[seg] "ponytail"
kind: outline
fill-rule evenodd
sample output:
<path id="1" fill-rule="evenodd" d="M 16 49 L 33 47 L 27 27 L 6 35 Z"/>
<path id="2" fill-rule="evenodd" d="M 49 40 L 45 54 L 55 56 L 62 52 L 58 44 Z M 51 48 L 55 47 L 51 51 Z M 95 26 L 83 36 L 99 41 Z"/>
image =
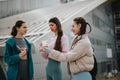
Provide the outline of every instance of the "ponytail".
<path id="1" fill-rule="evenodd" d="M 90 27 L 90 31 L 88 32 L 89 34 L 92 30 L 92 28 L 90 24 L 88 23 L 85 24 L 88 25 Z"/>
<path id="2" fill-rule="evenodd" d="M 81 36 L 86 33 L 86 28 L 88 24 L 90 28 L 90 31 L 87 33 L 90 33 L 92 29 L 91 28 L 90 24 L 86 22 L 87 21 L 83 18 L 81 17 L 77 17 L 74 19 L 72 20 L 77 24 L 81 24 L 80 32 L 78 33 L 79 37 L 81 34 Z"/>
<path id="3" fill-rule="evenodd" d="M 86 34 L 86 30 L 87 24 L 90 28 L 90 31 L 87 33 L 90 33 L 92 31 L 91 26 L 89 23 L 87 23 L 85 19 L 81 17 L 77 17 L 72 20 L 77 24 L 81 24 L 81 27 L 79 31 L 78 36 L 76 36 L 76 37 L 73 42 L 72 45 L 72 46 L 76 44 L 78 41 L 82 39 L 83 34 Z M 80 36 L 79 40 L 78 37 L 79 36 Z"/>
<path id="4" fill-rule="evenodd" d="M 17 34 L 17 30 L 15 26 L 13 26 L 11 33 L 12 36 L 16 36 Z"/>
<path id="5" fill-rule="evenodd" d="M 61 42 L 61 38 L 63 34 L 63 31 L 58 31 L 58 37 L 57 37 L 54 49 L 60 51 L 62 51 Z"/>
<path id="6" fill-rule="evenodd" d="M 16 26 L 13 26 L 11 33 L 11 35 L 15 37 L 17 34 L 17 28 L 16 30 L 17 26 L 19 29 L 21 27 L 23 23 L 26 23 L 24 21 L 20 20 L 18 20 L 15 25 Z"/>

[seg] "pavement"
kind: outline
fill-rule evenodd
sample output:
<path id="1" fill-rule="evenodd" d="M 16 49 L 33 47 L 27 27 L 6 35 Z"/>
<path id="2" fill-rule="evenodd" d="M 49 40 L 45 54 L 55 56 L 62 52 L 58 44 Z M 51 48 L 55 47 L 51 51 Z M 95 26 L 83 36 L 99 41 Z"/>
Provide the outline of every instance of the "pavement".
<path id="1" fill-rule="evenodd" d="M 114 74 L 110 77 L 104 77 L 100 80 L 120 80 L 120 73 L 116 73 L 118 74 Z M 97 80 L 99 80 L 98 78 Z"/>

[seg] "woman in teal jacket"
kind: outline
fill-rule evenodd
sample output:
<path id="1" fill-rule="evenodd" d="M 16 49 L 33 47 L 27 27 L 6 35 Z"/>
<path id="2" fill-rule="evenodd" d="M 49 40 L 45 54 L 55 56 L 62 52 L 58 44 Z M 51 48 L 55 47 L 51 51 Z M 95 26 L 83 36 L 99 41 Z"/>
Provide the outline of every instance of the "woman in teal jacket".
<path id="1" fill-rule="evenodd" d="M 12 29 L 11 35 L 13 36 L 7 40 L 6 43 L 4 53 L 4 61 L 8 64 L 7 75 L 7 80 L 32 80 L 33 78 L 33 72 L 34 74 L 33 65 L 32 58 L 31 53 L 32 55 L 31 50 L 31 44 L 28 40 L 23 37 L 23 35 L 25 35 L 27 31 L 27 27 L 25 22 L 21 20 L 17 21 L 15 25 Z"/>

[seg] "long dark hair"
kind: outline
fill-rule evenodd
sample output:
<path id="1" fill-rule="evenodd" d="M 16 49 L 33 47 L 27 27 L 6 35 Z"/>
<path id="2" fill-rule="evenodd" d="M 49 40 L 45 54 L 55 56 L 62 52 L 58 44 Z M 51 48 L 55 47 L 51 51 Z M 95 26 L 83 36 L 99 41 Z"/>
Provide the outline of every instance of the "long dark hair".
<path id="1" fill-rule="evenodd" d="M 90 28 L 90 31 L 87 33 L 90 33 L 92 29 L 91 28 L 90 24 L 86 22 L 84 18 L 80 17 L 77 17 L 72 20 L 78 25 L 79 24 L 81 24 L 81 27 L 78 34 L 74 40 L 72 44 L 72 46 L 76 44 L 79 40 L 81 40 L 82 36 L 82 35 L 86 33 L 86 28 L 88 24 Z M 79 36 L 81 36 L 79 39 L 78 40 L 78 36 Z"/>
<path id="2" fill-rule="evenodd" d="M 22 20 L 18 20 L 13 27 L 11 33 L 11 35 L 15 37 L 17 34 L 17 28 L 16 30 L 17 26 L 19 29 L 21 27 L 23 23 L 26 23 Z"/>
<path id="3" fill-rule="evenodd" d="M 61 38 L 63 34 L 63 32 L 61 24 L 58 18 L 56 17 L 54 17 L 50 19 L 49 22 L 50 23 L 51 22 L 55 24 L 56 24 L 57 29 L 58 31 L 57 36 L 58 34 L 55 44 L 54 49 L 60 51 L 62 51 L 61 40 Z"/>
<path id="4" fill-rule="evenodd" d="M 91 28 L 90 24 L 86 22 L 84 18 L 80 17 L 76 17 L 78 18 L 73 19 L 74 22 L 78 24 L 81 24 L 80 32 L 78 34 L 79 36 L 85 34 L 86 32 L 86 28 L 88 24 L 90 28 L 89 34 L 91 32 Z"/>

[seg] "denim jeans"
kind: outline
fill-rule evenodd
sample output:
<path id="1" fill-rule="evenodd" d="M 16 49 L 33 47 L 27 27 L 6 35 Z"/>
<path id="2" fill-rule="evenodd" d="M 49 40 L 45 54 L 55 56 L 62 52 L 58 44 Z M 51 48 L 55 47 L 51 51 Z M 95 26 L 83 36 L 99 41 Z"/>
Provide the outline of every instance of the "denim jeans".
<path id="1" fill-rule="evenodd" d="M 80 73 L 73 74 L 73 79 L 71 80 L 92 80 L 92 78 L 89 72 L 78 72 Z"/>

